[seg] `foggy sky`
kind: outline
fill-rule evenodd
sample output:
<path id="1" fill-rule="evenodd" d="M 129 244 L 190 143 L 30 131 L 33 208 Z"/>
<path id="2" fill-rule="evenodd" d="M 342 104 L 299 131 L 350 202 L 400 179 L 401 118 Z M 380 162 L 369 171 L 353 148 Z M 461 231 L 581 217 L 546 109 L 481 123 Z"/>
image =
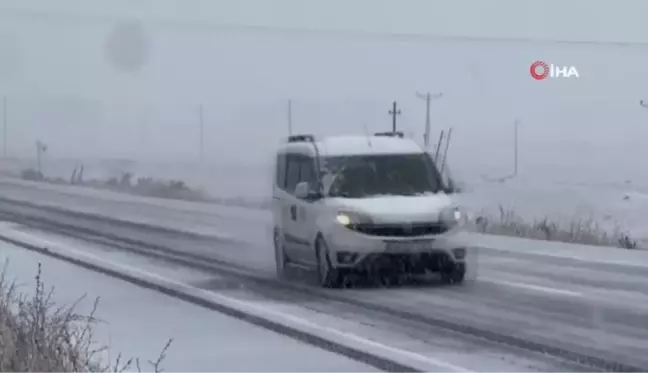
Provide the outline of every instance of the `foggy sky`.
<path id="1" fill-rule="evenodd" d="M 329 0 L 325 1 L 287 0 L 179 0 L 63 1 L 2 0 L 0 7 L 0 94 L 7 95 L 9 154 L 29 156 L 38 137 L 50 145 L 52 156 L 181 159 L 196 159 L 199 140 L 198 107 L 203 104 L 205 154 L 208 159 L 263 163 L 286 130 L 286 101 L 293 98 L 293 118 L 296 131 L 329 134 L 382 130 L 390 128 L 389 108 L 394 99 L 402 105 L 399 127 L 421 138 L 425 104 L 414 96 L 416 90 L 445 93 L 432 107 L 433 136 L 451 126 L 454 130 L 450 154 L 454 167 L 474 172 L 502 174 L 511 170 L 513 121 L 520 118 L 520 170 L 531 173 L 550 170 L 557 175 L 586 174 L 594 178 L 630 178 L 643 164 L 648 152 L 642 149 L 648 136 L 648 110 L 638 106 L 639 99 L 647 98 L 648 26 L 644 22 L 648 1 L 622 1 L 424 0 Z M 120 71 L 106 57 L 106 41 L 124 19 L 135 20 L 144 32 L 145 64 L 135 71 Z M 578 80 L 533 81 L 527 70 L 534 59 L 577 67 L 581 76 Z"/>

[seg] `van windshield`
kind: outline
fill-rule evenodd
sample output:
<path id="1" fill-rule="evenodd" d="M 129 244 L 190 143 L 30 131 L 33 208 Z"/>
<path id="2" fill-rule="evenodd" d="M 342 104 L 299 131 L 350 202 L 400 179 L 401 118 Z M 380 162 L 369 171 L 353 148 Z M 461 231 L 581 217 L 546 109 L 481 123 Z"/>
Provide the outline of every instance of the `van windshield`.
<path id="1" fill-rule="evenodd" d="M 331 176 L 330 186 L 327 193 L 329 197 L 363 198 L 379 195 L 388 195 L 411 196 L 429 193 L 436 193 L 443 190 L 443 183 L 438 171 L 429 156 L 425 153 L 419 154 L 390 154 L 362 155 L 327 157 L 323 159 L 323 165 L 325 172 Z"/>

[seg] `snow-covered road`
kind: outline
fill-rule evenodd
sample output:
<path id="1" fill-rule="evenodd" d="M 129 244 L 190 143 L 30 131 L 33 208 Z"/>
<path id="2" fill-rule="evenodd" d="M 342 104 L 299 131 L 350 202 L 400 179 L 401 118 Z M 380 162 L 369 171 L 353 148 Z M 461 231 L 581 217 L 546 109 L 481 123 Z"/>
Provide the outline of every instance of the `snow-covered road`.
<path id="1" fill-rule="evenodd" d="M 120 352 L 126 358 L 133 356 L 141 359 L 144 371 L 152 369 L 144 362 L 156 359 L 169 338 L 174 338 L 162 367 L 167 371 L 326 371 L 377 371 L 372 367 L 315 347 L 300 343 L 290 338 L 204 308 L 67 263 L 2 242 L 0 246 L 0 261 L 9 260 L 8 278 L 16 278 L 21 285 L 21 290 L 29 295 L 32 290 L 38 263 L 42 263 L 45 286 L 55 286 L 54 300 L 59 304 L 70 304 L 84 295 L 88 296 L 79 306 L 80 312 L 88 314 L 96 297 L 101 297 L 97 315 L 103 322 L 97 325 L 95 340 L 110 347 L 106 358 L 115 359 Z M 194 280 L 201 278 L 195 275 Z"/>
<path id="2" fill-rule="evenodd" d="M 361 289 L 343 292 L 342 296 L 358 302 L 412 313 L 419 317 L 430 317 L 498 333 L 544 343 L 587 354 L 625 361 L 634 360 L 645 364 L 646 349 L 643 342 L 648 336 L 644 321 L 648 315 L 648 253 L 610 248 L 601 248 L 486 236 L 471 236 L 472 243 L 482 246 L 477 255 L 476 280 L 464 288 L 436 289 L 403 288 L 372 291 Z M 273 277 L 273 256 L 267 235 L 269 228 L 266 212 L 247 209 L 225 208 L 174 201 L 159 201 L 109 193 L 47 186 L 11 185 L 0 184 L 3 197 L 98 214 L 122 220 L 145 222 L 170 228 L 208 235 L 210 240 L 200 240 L 170 232 L 152 232 L 145 229 L 117 227 L 108 222 L 94 222 L 35 209 L 37 214 L 52 214 L 48 219 L 64 220 L 76 227 L 84 226 L 192 254 L 224 260 L 235 265 L 248 267 L 271 281 Z"/>
<path id="3" fill-rule="evenodd" d="M 274 321 L 297 325 L 311 335 L 329 340 L 404 366 L 425 371 L 547 371 L 578 370 L 583 368 L 553 358 L 458 335 L 439 328 L 405 320 L 399 321 L 364 310 L 311 296 L 279 292 L 260 292 L 254 285 L 233 277 L 222 276 L 210 271 L 185 268 L 165 261 L 114 250 L 109 246 L 40 231 L 13 223 L 0 222 L 0 236 L 17 241 L 31 249 L 10 248 L 2 256 L 11 258 L 12 270 L 19 278 L 31 278 L 31 268 L 42 262 L 46 281 L 65 288 L 63 292 L 57 291 L 57 300 L 73 302 L 80 292 L 102 297 L 101 317 L 110 322 L 99 332 L 99 338 L 110 341 L 112 352 L 128 350 L 134 354 L 158 352 L 151 347 L 154 339 L 175 338 L 181 340 L 180 355 L 171 363 L 185 370 L 198 365 L 186 362 L 186 358 L 195 358 L 205 370 L 288 370 L 371 371 L 371 367 L 323 352 L 319 354 L 310 347 L 293 348 L 295 342 L 284 344 L 282 338 L 273 339 L 249 330 L 254 328 L 238 328 L 241 322 L 215 313 L 205 313 L 190 306 L 187 311 L 173 298 L 155 294 L 66 263 L 65 257 L 132 275 L 144 281 L 163 279 L 161 283 L 178 284 L 204 294 L 213 294 L 216 298 L 251 308 L 253 313 L 259 312 Z M 219 346 L 226 343 L 223 351 L 205 352 L 205 346 Z M 272 362 L 267 365 L 255 365 L 252 361 L 262 358 Z M 257 353 L 256 349 L 273 343 L 267 350 Z M 252 360 L 237 365 L 238 358 Z M 310 368 L 300 368 L 303 362 L 308 362 Z M 221 354 L 228 354 L 227 359 L 220 359 Z M 46 252 L 48 256 L 31 252 Z M 90 300 L 83 305 L 87 310 Z M 285 359 L 297 360 L 284 363 Z M 51 260 L 50 255 L 59 256 Z M 223 361 L 230 365 L 219 365 Z"/>
<path id="4" fill-rule="evenodd" d="M 200 235 L 220 240 L 234 241 L 257 246 L 266 244 L 272 240 L 271 214 L 268 210 L 210 204 L 137 196 L 102 190 L 96 190 L 82 187 L 53 185 L 0 177 L 0 198 L 36 203 L 41 206 L 46 206 L 87 213 L 130 222 L 141 223 Z M 601 262 L 606 263 L 617 262 L 624 265 L 643 264 L 648 265 L 648 252 L 621 251 L 617 248 L 599 247 L 499 236 L 468 233 L 463 236 L 468 245 L 509 252 L 534 253 L 554 257 Z"/>

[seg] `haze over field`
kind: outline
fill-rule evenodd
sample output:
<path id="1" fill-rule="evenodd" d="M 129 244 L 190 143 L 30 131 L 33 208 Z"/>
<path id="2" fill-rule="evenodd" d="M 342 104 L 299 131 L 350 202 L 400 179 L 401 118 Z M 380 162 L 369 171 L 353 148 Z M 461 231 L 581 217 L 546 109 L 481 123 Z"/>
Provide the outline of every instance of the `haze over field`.
<path id="1" fill-rule="evenodd" d="M 443 92 L 445 97 L 432 103 L 433 136 L 451 126 L 454 130 L 449 156 L 452 168 L 466 180 L 478 180 L 483 175 L 502 176 L 512 172 L 513 121 L 520 119 L 520 179 L 531 184 L 560 182 L 625 185 L 640 191 L 648 187 L 648 177 L 640 170 L 648 152 L 644 146 L 648 133 L 648 110 L 639 106 L 648 85 L 648 28 L 644 21 L 648 3 L 640 1 L 546 1 L 538 8 L 537 3 L 515 0 L 468 1 L 360 0 L 332 1 L 274 0 L 218 1 L 214 0 L 62 1 L 4 0 L 0 6 L 0 94 L 6 95 L 8 104 L 8 155 L 33 157 L 35 139 L 41 139 L 51 147 L 48 157 L 105 158 L 193 162 L 199 160 L 199 104 L 204 106 L 204 153 L 207 163 L 246 164 L 255 174 L 264 167 L 278 140 L 287 134 L 286 101 L 292 98 L 295 131 L 328 134 L 382 130 L 390 128 L 389 108 L 394 99 L 402 106 L 399 128 L 421 139 L 426 107 L 415 91 Z M 529 77 L 529 65 L 536 60 L 577 67 L 581 78 L 537 82 Z"/>

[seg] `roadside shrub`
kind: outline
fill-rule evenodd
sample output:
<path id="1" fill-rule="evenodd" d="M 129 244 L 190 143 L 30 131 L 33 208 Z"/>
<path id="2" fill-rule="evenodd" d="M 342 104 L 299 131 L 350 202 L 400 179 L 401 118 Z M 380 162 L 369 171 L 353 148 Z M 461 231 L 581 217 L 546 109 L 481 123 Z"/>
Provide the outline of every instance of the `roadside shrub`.
<path id="1" fill-rule="evenodd" d="M 36 181 L 43 181 L 44 179 L 44 175 L 40 172 L 34 169 L 26 169 L 21 172 L 21 178 L 25 180 Z"/>
<path id="2" fill-rule="evenodd" d="M 530 222 L 523 219 L 512 209 L 507 209 L 499 205 L 499 216 L 488 216 L 484 213 L 477 218 L 468 226 L 474 230 L 481 233 L 519 237 L 543 240 L 585 244 L 599 246 L 613 246 L 628 249 L 637 249 L 637 242 L 616 226 L 611 232 L 605 229 L 592 219 L 578 219 L 566 224 L 561 224 L 546 217 L 540 220 L 536 219 Z"/>
<path id="3" fill-rule="evenodd" d="M 186 200 L 195 201 L 205 201 L 208 199 L 205 193 L 200 190 L 192 188 L 186 185 L 184 181 L 178 180 L 159 180 L 148 177 L 146 178 L 139 178 L 136 184 L 130 188 L 130 192 L 141 195 L 156 197 L 161 198 Z"/>
<path id="4" fill-rule="evenodd" d="M 46 290 L 41 278 L 42 267 L 39 263 L 35 281 L 35 293 L 30 297 L 18 292 L 15 282 L 8 281 L 5 275 L 7 262 L 0 275 L 0 372 L 109 372 L 142 371 L 139 359 L 132 358 L 125 360 L 119 354 L 115 362 L 101 362 L 100 355 L 107 347 L 102 346 L 97 347 L 93 337 L 93 328 L 99 320 L 94 317 L 99 303 L 98 297 L 89 316 L 78 314 L 75 309 L 83 297 L 70 306 L 57 306 L 52 300 L 53 288 Z M 169 340 L 156 361 L 148 361 L 155 372 L 161 372 L 161 364 L 172 341 Z"/>

